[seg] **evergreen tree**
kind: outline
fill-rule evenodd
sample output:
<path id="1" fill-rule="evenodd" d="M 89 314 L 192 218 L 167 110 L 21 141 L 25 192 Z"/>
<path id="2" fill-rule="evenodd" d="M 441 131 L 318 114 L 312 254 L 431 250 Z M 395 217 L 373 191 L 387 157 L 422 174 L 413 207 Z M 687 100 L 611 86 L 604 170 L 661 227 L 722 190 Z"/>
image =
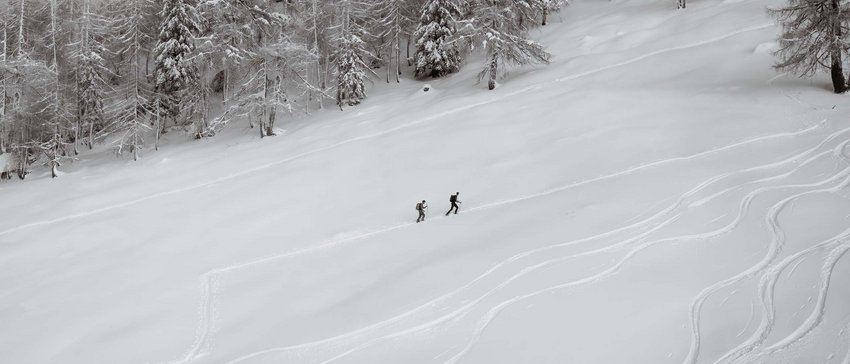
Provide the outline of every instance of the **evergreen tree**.
<path id="1" fill-rule="evenodd" d="M 361 38 L 362 30 L 352 18 L 351 1 L 345 1 L 342 5 L 342 11 L 340 29 L 337 41 L 337 51 L 335 58 L 337 85 L 337 104 L 341 110 L 344 104 L 351 106 L 359 104 L 362 99 L 366 97 L 364 83 L 366 79 L 366 72 L 370 71 L 364 60 L 364 55 L 371 55 L 366 49 L 366 45 Z"/>
<path id="2" fill-rule="evenodd" d="M 434 78 L 443 76 L 458 70 L 462 59 L 459 48 L 454 39 L 457 29 L 457 23 L 460 19 L 462 10 L 454 0 L 427 0 L 422 7 L 419 23 L 414 35 L 416 42 L 416 50 L 414 55 L 415 69 L 415 77 L 429 75 Z"/>
<path id="3" fill-rule="evenodd" d="M 775 67 L 780 70 L 794 73 L 803 76 L 812 76 L 820 69 L 829 67 L 834 91 L 839 94 L 847 91 L 847 83 L 843 70 L 843 56 L 848 52 L 848 42 L 843 28 L 848 20 L 848 9 L 846 4 L 842 4 L 841 0 L 790 0 L 785 7 L 770 10 L 771 14 L 777 18 L 782 26 L 783 30 L 779 40 L 780 48 L 776 53 L 779 59 Z"/>
<path id="4" fill-rule="evenodd" d="M 160 14 L 162 21 L 160 25 L 158 41 L 153 51 L 154 55 L 154 81 L 156 94 L 155 101 L 159 116 L 164 120 L 170 119 L 176 124 L 183 124 L 178 118 L 180 114 L 180 104 L 185 96 L 185 90 L 197 79 L 197 70 L 192 59 L 195 48 L 194 42 L 198 27 L 196 9 L 186 0 L 164 0 Z M 166 125 L 159 123 L 157 133 L 161 132 Z"/>
<path id="5" fill-rule="evenodd" d="M 473 8 L 473 18 L 468 21 L 473 38 L 481 42 L 486 53 L 487 58 L 483 69 L 479 77 L 488 79 L 488 89 L 493 90 L 496 86 L 497 77 L 504 72 L 505 64 L 523 65 L 533 63 L 549 63 L 550 56 L 540 44 L 526 38 L 528 21 L 522 20 L 534 18 L 528 10 L 536 8 L 526 0 L 478 0 Z"/>

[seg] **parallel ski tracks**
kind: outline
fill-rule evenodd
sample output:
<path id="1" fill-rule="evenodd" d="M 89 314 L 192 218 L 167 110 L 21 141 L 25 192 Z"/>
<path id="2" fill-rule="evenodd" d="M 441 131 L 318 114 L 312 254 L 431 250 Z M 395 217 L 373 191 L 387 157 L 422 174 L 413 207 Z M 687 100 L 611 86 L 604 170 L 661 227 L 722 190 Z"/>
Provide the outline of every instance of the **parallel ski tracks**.
<path id="1" fill-rule="evenodd" d="M 331 362 L 388 339 L 420 332 L 448 322 L 456 322 L 474 307 L 523 276 L 550 265 L 583 256 L 630 249 L 616 264 L 595 274 L 576 280 L 563 283 L 497 303 L 478 322 L 469 341 L 446 362 L 457 362 L 473 347 L 491 322 L 506 308 L 516 303 L 546 292 L 587 284 L 615 274 L 632 257 L 651 246 L 677 241 L 703 241 L 730 231 L 738 224 L 756 195 L 778 189 L 809 188 L 829 184 L 848 174 L 847 168 L 815 185 L 787 185 L 759 188 L 746 196 L 739 207 L 738 215 L 733 222 L 711 232 L 647 241 L 648 237 L 680 218 L 676 211 L 700 206 L 742 186 L 734 186 L 689 204 L 684 203 L 710 186 L 735 175 L 779 168 L 803 161 L 794 170 L 751 183 L 781 180 L 808 163 L 829 154 L 817 150 L 850 130 L 844 129 L 832 134 L 815 146 L 786 159 L 773 163 L 715 176 L 702 182 L 680 196 L 676 201 L 649 217 L 625 226 L 585 238 L 551 245 L 517 254 L 495 265 L 467 284 L 397 316 L 351 332 L 322 340 L 297 345 L 252 352 L 229 362 L 235 363 L 277 352 L 304 352 L 328 347 L 348 346 L 324 362 Z M 385 130 L 345 140 L 208 181 L 123 202 L 76 214 L 26 224 L 0 231 L 1 236 L 31 228 L 65 222 L 220 183 L 353 143 L 389 134 L 449 115 L 496 102 L 554 83 L 572 80 L 641 61 L 654 56 L 716 42 L 741 34 L 773 27 L 773 23 L 752 26 L 713 38 L 652 52 L 621 62 L 559 78 L 540 85 L 531 86 L 423 118 Z M 821 292 L 818 297 L 818 309 L 806 321 L 801 329 L 768 348 L 767 353 L 782 350 L 809 334 L 819 323 L 832 269 L 848 249 L 847 237 L 841 234 L 783 261 L 779 265 L 770 266 L 781 244 L 782 234 L 777 218 L 783 207 L 794 198 L 813 193 L 827 193 L 846 186 L 847 178 L 837 186 L 799 193 L 775 205 L 768 217 L 774 236 L 767 262 L 742 275 L 749 276 L 769 269 L 769 273 L 759 287 L 763 293 L 761 305 L 763 319 L 760 328 L 745 344 L 729 352 L 724 358 L 739 358 L 753 353 L 765 331 L 769 332 L 774 279 L 791 263 L 818 249 L 831 249 L 821 277 Z M 220 277 L 235 271 L 328 250 L 345 244 L 413 226 L 406 223 L 338 240 L 332 240 L 304 249 L 296 250 L 211 270 L 200 276 L 201 293 L 196 339 L 178 363 L 189 363 L 211 352 L 217 301 L 221 292 Z M 578 187 L 624 176 L 671 163 L 697 159 L 752 144 L 810 133 L 823 126 L 824 121 L 799 131 L 774 134 L 742 141 L 688 156 L 671 158 L 634 166 L 617 172 L 569 184 L 533 194 L 490 203 L 466 210 L 471 213 L 546 196 Z M 426 322 L 390 332 L 363 342 L 357 341 L 370 332 L 386 328 L 434 307 L 509 267 L 520 270 L 460 308 Z M 632 237 L 604 247 L 580 253 L 550 258 L 553 250 L 615 236 L 625 232 L 634 232 Z M 692 310 L 693 337 L 690 357 L 694 363 L 698 357 L 699 337 L 699 313 L 703 298 Z M 544 253 L 547 259 L 535 262 L 523 262 Z M 844 363 L 850 363 L 849 352 Z M 718 290 L 712 289 L 704 297 Z"/>
<path id="2" fill-rule="evenodd" d="M 338 354 L 340 358 L 379 342 L 429 329 L 444 323 L 456 321 L 482 301 L 521 277 L 546 266 L 582 256 L 620 250 L 641 241 L 654 232 L 676 221 L 679 215 L 673 214 L 677 209 L 686 208 L 685 202 L 710 186 L 729 177 L 796 164 L 796 168 L 762 180 L 767 181 L 778 180 L 788 176 L 808 164 L 833 152 L 818 152 L 823 146 L 849 132 L 850 128 L 834 132 L 816 145 L 785 159 L 776 162 L 718 175 L 707 179 L 683 194 L 674 202 L 653 215 L 630 225 L 578 240 L 550 245 L 517 254 L 495 265 L 475 279 L 467 284 L 413 309 L 394 317 L 351 332 L 322 340 L 287 347 L 273 348 L 248 354 L 228 362 L 236 363 L 272 353 L 299 352 L 298 357 L 311 356 L 309 353 L 327 346 L 336 348 L 354 346 Z M 524 259 L 546 251 L 549 258 L 552 250 L 613 236 L 628 231 L 635 233 L 631 238 L 608 246 L 568 256 L 563 256 L 532 264 L 520 265 L 520 272 L 503 281 L 487 292 L 458 309 L 428 322 L 410 327 L 359 343 L 357 339 L 376 331 L 383 331 L 414 316 L 425 312 L 453 297 L 470 289 L 487 278 Z M 210 271 L 202 279 L 204 298 L 202 302 L 202 316 L 197 340 L 182 362 L 190 362 L 210 349 L 210 315 L 216 300 L 210 295 L 217 275 L 291 257 L 316 252 L 379 234 L 404 228 L 413 224 L 403 224 L 386 229 L 318 245 L 311 248 L 281 254 Z M 481 211 L 490 208 L 559 192 L 588 183 L 622 176 L 659 165 L 706 156 L 749 144 L 792 135 L 783 133 L 732 144 L 686 157 L 680 157 L 644 164 L 590 180 L 577 182 L 541 193 L 485 205 L 469 212 Z M 728 225 L 710 233 L 664 239 L 641 244 L 616 265 L 595 275 L 578 281 L 551 287 L 547 291 L 574 286 L 598 280 L 616 273 L 631 257 L 652 245 L 673 241 L 692 240 L 702 240 L 728 232 L 738 224 L 755 195 L 777 189 L 791 188 L 795 186 L 776 186 L 760 189 L 744 198 L 737 218 Z M 537 292 L 497 306 L 492 313 L 492 318 L 509 305 L 543 292 Z M 808 132 L 819 126 L 816 125 L 790 134 L 799 135 Z M 455 355 L 449 362 L 456 360 L 461 356 Z M 744 182 L 739 188 L 752 182 Z M 484 323 L 479 331 L 487 327 Z"/>

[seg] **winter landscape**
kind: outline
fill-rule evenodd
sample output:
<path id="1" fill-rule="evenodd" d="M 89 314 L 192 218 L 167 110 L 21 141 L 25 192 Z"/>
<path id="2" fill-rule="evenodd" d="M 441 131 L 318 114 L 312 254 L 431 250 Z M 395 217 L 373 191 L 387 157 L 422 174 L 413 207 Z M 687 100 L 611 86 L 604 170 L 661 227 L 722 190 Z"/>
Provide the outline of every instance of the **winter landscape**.
<path id="1" fill-rule="evenodd" d="M 0 319 L 0 363 L 850 363 L 850 108 L 842 66 L 847 52 L 846 0 L 574 0 L 570 2 L 505 0 L 398 0 L 344 1 L 176 0 L 158 1 L 16 0 L 4 4 L 0 134 Z M 446 216 L 450 195 L 459 192 L 459 213 Z M 417 223 L 416 204 L 427 200 L 424 222 Z"/>

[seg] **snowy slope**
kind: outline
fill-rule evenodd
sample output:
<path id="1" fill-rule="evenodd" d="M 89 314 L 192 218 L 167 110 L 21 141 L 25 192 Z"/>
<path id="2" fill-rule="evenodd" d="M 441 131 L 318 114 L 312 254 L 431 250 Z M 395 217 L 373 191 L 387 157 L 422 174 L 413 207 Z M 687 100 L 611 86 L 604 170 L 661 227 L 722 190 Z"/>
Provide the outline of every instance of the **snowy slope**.
<path id="1" fill-rule="evenodd" d="M 684 363 L 850 363 L 850 150 L 847 96 L 830 94 L 827 79 L 802 80 L 773 73 L 771 51 L 778 30 L 764 14 L 768 1 L 694 1 L 682 12 L 670 1 L 577 0 L 535 36 L 555 54 L 551 66 L 516 70 L 493 92 L 476 83 L 477 58 L 460 73 L 431 83 L 435 89 L 425 94 L 416 80 L 390 86 L 376 83 L 366 103 L 343 112 L 330 110 L 288 125 L 284 136 L 258 140 L 251 129 L 233 129 L 220 138 L 189 143 L 175 141 L 139 162 L 117 161 L 104 153 L 87 156 L 54 182 L 41 170 L 31 181 L 0 183 L 0 361 L 7 363 Z M 415 224 L 414 204 L 424 198 L 432 208 L 425 224 Z M 460 190 L 460 215 L 444 217 L 448 195 Z"/>

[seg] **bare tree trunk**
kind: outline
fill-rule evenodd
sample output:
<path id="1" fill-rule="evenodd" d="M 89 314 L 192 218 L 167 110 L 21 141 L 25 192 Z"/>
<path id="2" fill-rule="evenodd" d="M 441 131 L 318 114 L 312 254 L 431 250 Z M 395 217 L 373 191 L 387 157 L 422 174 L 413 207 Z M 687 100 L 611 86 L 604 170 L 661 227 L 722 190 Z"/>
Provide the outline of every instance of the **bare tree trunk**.
<path id="1" fill-rule="evenodd" d="M 847 87 L 845 78 L 843 73 L 841 52 L 833 52 L 831 58 L 832 58 L 831 73 L 831 77 L 835 93 L 839 94 L 847 91 Z"/>
<path id="2" fill-rule="evenodd" d="M 266 136 L 272 136 L 276 135 L 274 132 L 274 125 L 276 120 L 277 102 L 273 102 L 269 108 L 268 114 L 269 112 L 268 121 L 266 127 Z M 278 97 L 277 91 L 281 80 L 279 76 L 277 76 L 273 79 L 267 77 L 268 82 L 273 82 L 269 90 L 267 90 L 268 93 L 275 92 L 274 98 Z"/>
<path id="3" fill-rule="evenodd" d="M 497 70 L 497 54 L 498 53 L 494 52 L 491 57 L 489 64 L 489 69 L 488 90 L 494 90 L 496 86 Z"/>
<path id="4" fill-rule="evenodd" d="M 401 82 L 400 81 L 399 79 L 400 73 L 400 42 L 401 40 L 399 35 L 397 33 L 396 37 L 395 48 L 396 57 L 395 78 L 397 83 Z"/>
<path id="5" fill-rule="evenodd" d="M 7 135 L 6 126 L 6 98 L 7 94 L 5 69 L 0 72 L 0 92 L 0 154 L 6 153 L 7 149 L 6 142 Z M 0 49 L 0 63 L 3 67 L 7 67 L 6 51 L 7 53 L 7 35 L 6 22 L 4 21 L 1 26 L 2 26 L 2 49 Z M 0 167 L 0 172 L 5 172 L 5 164 Z"/>
<path id="6" fill-rule="evenodd" d="M 21 180 L 25 179 L 26 175 L 28 174 L 27 167 L 29 163 L 28 161 L 29 157 L 29 152 L 28 148 L 24 145 L 23 151 L 19 157 L 20 158 L 18 162 L 17 171 L 18 176 Z"/>
<path id="7" fill-rule="evenodd" d="M 228 87 L 229 71 L 228 67 L 229 65 L 228 58 L 225 56 L 222 61 L 223 69 L 222 99 L 222 105 L 224 113 L 227 111 L 228 97 Z"/>
<path id="8" fill-rule="evenodd" d="M 408 34 L 406 48 L 406 54 L 408 67 L 412 66 L 412 62 L 410 54 L 410 45 L 412 38 L 412 34 Z"/>
<path id="9" fill-rule="evenodd" d="M 160 138 L 161 130 L 161 114 L 160 101 L 161 95 L 157 95 L 156 103 L 155 108 L 156 116 L 155 114 L 156 119 L 155 126 L 156 130 L 155 135 L 155 150 L 158 151 L 158 147 Z"/>
<path id="10" fill-rule="evenodd" d="M 842 62 L 842 51 L 841 47 L 838 43 L 842 36 L 840 7 L 839 0 L 831 0 L 831 5 L 834 12 L 832 17 L 833 21 L 833 43 L 830 50 L 830 55 L 832 63 L 831 68 L 831 77 L 835 93 L 839 94 L 847 91 L 847 86 L 845 77 L 843 73 Z"/>
<path id="11" fill-rule="evenodd" d="M 544 5 L 542 11 L 542 26 L 546 26 L 547 24 L 547 18 L 549 11 L 549 10 L 547 5 Z"/>
<path id="12" fill-rule="evenodd" d="M 271 108 L 270 106 L 268 121 L 266 133 L 267 136 L 271 136 L 275 135 L 274 130 L 274 125 L 276 118 L 276 107 L 272 106 Z"/>

